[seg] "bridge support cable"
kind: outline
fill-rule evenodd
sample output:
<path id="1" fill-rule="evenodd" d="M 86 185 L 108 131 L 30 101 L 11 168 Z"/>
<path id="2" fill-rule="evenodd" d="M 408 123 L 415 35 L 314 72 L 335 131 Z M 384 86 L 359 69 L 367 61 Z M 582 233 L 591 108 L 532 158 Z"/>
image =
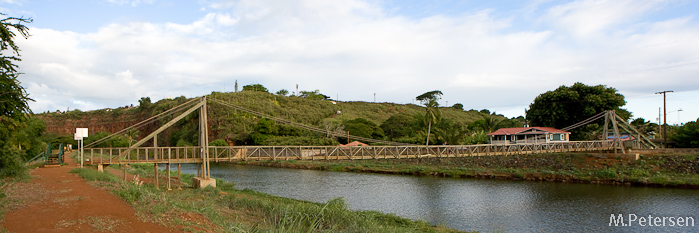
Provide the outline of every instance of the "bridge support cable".
<path id="1" fill-rule="evenodd" d="M 652 149 L 654 148 L 658 148 L 658 146 L 656 145 L 651 141 L 646 136 L 642 134 L 631 125 L 629 124 L 620 117 L 618 115 L 614 114 L 614 116 L 618 121 L 622 123 L 621 126 L 630 133 L 629 129 L 641 137 L 637 140 L 639 140 L 645 145 L 650 148 Z"/>
<path id="2" fill-rule="evenodd" d="M 561 129 L 561 130 L 565 131 L 569 131 L 571 130 L 590 123 L 605 116 L 606 116 L 607 111 L 603 111 L 605 112 L 601 112 L 587 119 L 572 125 Z"/>
<path id="3" fill-rule="evenodd" d="M 198 98 L 195 98 L 179 105 L 166 111 L 151 117 L 136 124 L 121 130 L 108 136 L 91 143 L 85 146 L 87 148 L 91 147 L 106 140 L 110 139 L 116 136 L 124 134 L 130 130 L 144 127 L 146 125 L 156 120 L 158 120 L 167 115 L 171 115 L 175 113 L 175 110 L 185 109 L 185 106 L 189 105 L 195 102 Z"/>
<path id="4" fill-rule="evenodd" d="M 603 133 L 605 141 L 609 134 L 610 120 L 612 124 L 612 132 L 614 136 L 615 143 L 618 144 L 619 148 L 624 152 L 624 150 L 619 133 L 618 128 L 622 128 L 624 130 L 629 133 L 634 133 L 638 136 L 639 146 L 641 145 L 651 149 L 658 148 L 652 141 L 642 134 L 631 125 L 629 124 L 615 113 L 616 112 L 612 110 L 608 110 L 599 113 L 589 118 L 577 123 L 567 127 L 561 129 L 561 130 L 568 131 L 580 127 L 584 125 L 589 124 L 603 117 L 604 117 L 604 124 Z"/>
<path id="5" fill-rule="evenodd" d="M 196 98 L 201 101 L 183 113 L 173 119 L 150 134 L 139 141 L 130 146 L 129 149 L 124 151 L 120 156 L 121 157 L 127 154 L 134 149 L 138 147 L 153 138 L 158 134 L 166 129 L 170 127 L 188 115 L 197 110 L 202 108 L 202 106 L 205 106 L 206 101 L 206 97 Z"/>
<path id="6" fill-rule="evenodd" d="M 247 113 L 261 117 L 267 118 L 275 121 L 279 123 L 295 126 L 304 129 L 314 132 L 321 133 L 321 134 L 330 135 L 338 137 L 347 138 L 352 140 L 356 140 L 374 143 L 377 143 L 391 145 L 397 145 L 401 146 L 410 145 L 410 144 L 379 140 L 375 139 L 343 134 L 343 133 L 330 132 L 326 130 L 309 126 L 299 123 L 291 121 L 278 117 L 276 117 L 259 112 L 248 109 L 220 100 L 216 99 L 212 99 L 213 102 Z"/>

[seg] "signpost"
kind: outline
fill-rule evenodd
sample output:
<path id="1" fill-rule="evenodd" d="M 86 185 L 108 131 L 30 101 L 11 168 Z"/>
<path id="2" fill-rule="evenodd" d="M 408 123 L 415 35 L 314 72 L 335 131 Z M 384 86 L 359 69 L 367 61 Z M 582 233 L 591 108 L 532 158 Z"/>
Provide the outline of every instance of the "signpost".
<path id="1" fill-rule="evenodd" d="M 83 154 L 84 150 L 83 145 L 84 145 L 83 140 L 85 137 L 88 137 L 88 128 L 76 128 L 76 132 L 74 136 L 74 139 L 78 141 L 79 144 L 78 145 L 80 152 L 80 167 L 83 168 Z"/>

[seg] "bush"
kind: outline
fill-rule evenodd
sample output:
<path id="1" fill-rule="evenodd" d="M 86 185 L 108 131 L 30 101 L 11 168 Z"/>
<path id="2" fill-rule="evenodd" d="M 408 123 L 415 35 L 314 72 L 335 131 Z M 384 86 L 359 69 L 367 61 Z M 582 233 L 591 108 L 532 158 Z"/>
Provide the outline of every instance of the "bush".
<path id="1" fill-rule="evenodd" d="M 209 143 L 209 146 L 228 146 L 228 144 L 222 139 L 217 139 Z"/>

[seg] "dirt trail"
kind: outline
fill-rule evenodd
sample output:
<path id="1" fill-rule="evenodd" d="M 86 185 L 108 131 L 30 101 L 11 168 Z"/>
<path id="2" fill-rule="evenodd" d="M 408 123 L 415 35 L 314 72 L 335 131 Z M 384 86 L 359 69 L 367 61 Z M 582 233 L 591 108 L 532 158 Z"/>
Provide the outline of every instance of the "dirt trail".
<path id="1" fill-rule="evenodd" d="M 17 183 L 8 192 L 8 197 L 23 200 L 22 203 L 16 203 L 12 209 L 5 214 L 3 224 L 5 229 L 11 232 L 168 232 L 179 231 L 174 228 L 170 228 L 154 223 L 147 223 L 140 220 L 135 214 L 135 210 L 127 203 L 108 191 L 103 190 L 93 187 L 76 174 L 69 173 L 69 171 L 79 166 L 70 161 L 68 165 L 52 168 L 39 168 L 31 170 L 31 174 L 34 178 L 28 183 Z"/>

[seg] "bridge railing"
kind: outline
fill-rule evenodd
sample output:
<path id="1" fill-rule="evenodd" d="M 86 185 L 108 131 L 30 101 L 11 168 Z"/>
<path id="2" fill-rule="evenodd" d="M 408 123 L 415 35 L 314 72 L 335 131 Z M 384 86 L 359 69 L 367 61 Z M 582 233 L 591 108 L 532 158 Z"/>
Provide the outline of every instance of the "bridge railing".
<path id="1" fill-rule="evenodd" d="M 243 146 L 221 147 L 209 147 L 210 160 L 214 162 L 241 160 L 286 160 L 290 159 L 303 160 L 364 159 L 411 158 L 426 157 L 453 157 L 495 155 L 511 155 L 537 153 L 600 151 L 605 151 L 613 149 L 615 145 L 613 141 L 574 141 L 570 142 L 564 142 L 529 144 L 491 144 L 467 145 L 415 146 L 354 146 L 350 147 L 344 146 Z"/>
<path id="2" fill-rule="evenodd" d="M 141 147 L 128 151 L 130 149 L 122 147 L 123 148 L 86 148 L 84 152 L 84 159 L 87 164 L 108 164 L 131 163 L 202 163 L 202 152 L 200 147 Z"/>
<path id="3" fill-rule="evenodd" d="M 560 142 L 529 144 L 495 144 L 461 145 L 402 146 L 221 146 L 208 146 L 210 162 L 220 162 L 244 160 L 315 160 L 368 159 L 397 159 L 431 157 L 463 157 L 467 156 L 512 155 L 539 153 L 574 152 L 605 151 L 613 150 L 616 144 L 612 141 L 573 141 L 569 142 Z M 125 153 L 129 148 L 93 148 L 85 149 L 85 159 L 88 164 L 149 163 L 202 163 L 202 152 L 200 147 L 141 147 Z"/>

